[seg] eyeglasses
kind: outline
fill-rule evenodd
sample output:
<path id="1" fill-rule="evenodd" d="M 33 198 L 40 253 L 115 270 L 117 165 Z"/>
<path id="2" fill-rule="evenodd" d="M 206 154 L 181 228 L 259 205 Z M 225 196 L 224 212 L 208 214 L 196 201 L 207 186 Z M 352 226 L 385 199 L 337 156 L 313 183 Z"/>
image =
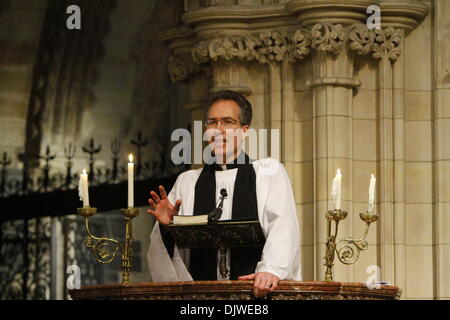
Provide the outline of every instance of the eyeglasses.
<path id="1" fill-rule="evenodd" d="M 205 125 L 207 128 L 216 127 L 218 126 L 219 122 L 223 125 L 221 126 L 225 128 L 230 128 L 234 125 L 241 125 L 243 124 L 239 121 L 235 120 L 231 118 L 224 118 L 220 119 L 208 119 L 204 121 Z"/>

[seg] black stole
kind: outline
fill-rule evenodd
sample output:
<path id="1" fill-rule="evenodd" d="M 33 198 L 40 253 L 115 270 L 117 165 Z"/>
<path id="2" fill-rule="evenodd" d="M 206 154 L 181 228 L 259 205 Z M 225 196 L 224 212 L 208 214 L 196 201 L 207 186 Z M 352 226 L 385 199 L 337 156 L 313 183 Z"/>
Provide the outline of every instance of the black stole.
<path id="1" fill-rule="evenodd" d="M 256 189 L 256 175 L 250 159 L 243 151 L 234 163 L 226 165 L 228 169 L 238 168 L 234 188 L 232 210 L 232 219 L 241 219 L 245 218 L 258 220 Z M 216 187 L 215 170 L 223 170 L 218 164 L 205 165 L 196 183 L 195 190 L 194 211 L 194 215 L 206 214 L 212 211 L 216 205 Z M 191 249 L 190 262 L 190 272 L 194 280 L 217 280 L 217 256 L 218 250 L 213 248 L 199 248 L 197 249 Z M 262 252 L 262 248 L 230 248 L 231 261 L 230 266 L 230 279 L 235 280 L 240 276 L 254 273 L 257 264 L 260 260 Z M 230 201 L 229 198 L 224 201 Z"/>

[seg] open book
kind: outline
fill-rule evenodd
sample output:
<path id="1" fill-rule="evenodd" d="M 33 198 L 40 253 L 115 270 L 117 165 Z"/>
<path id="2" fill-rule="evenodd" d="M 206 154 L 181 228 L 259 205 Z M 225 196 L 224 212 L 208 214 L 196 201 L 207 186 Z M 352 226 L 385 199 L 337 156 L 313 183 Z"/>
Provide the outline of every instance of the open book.
<path id="1" fill-rule="evenodd" d="M 208 224 L 208 213 L 203 215 L 185 216 L 181 215 L 177 215 L 173 217 L 173 221 L 172 224 L 175 225 L 191 225 L 204 224 Z"/>

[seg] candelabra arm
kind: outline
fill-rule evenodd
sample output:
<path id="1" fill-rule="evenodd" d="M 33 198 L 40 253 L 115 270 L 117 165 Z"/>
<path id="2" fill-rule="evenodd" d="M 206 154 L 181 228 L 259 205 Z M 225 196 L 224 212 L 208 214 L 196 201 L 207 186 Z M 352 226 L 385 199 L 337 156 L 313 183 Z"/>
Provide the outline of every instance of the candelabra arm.
<path id="1" fill-rule="evenodd" d="M 335 240 L 335 244 L 336 244 L 335 248 L 338 258 L 343 264 L 350 265 L 355 263 L 359 258 L 361 251 L 368 249 L 368 244 L 366 240 L 370 226 L 370 224 L 378 219 L 378 215 L 372 212 L 367 212 L 363 213 L 360 213 L 360 218 L 366 222 L 366 229 L 363 235 L 360 239 L 354 239 L 353 237 L 349 237 Z M 338 243 L 348 243 L 344 246 L 342 248 L 338 248 Z"/>
<path id="2" fill-rule="evenodd" d="M 356 243 L 363 242 L 365 239 L 367 237 L 370 226 L 370 223 L 366 222 L 366 227 L 365 231 L 363 235 L 360 239 L 355 239 L 352 237 L 343 238 L 339 239 L 336 240 L 336 244 L 340 243 L 341 242 L 354 242 Z"/>
<path id="3" fill-rule="evenodd" d="M 125 240 L 123 244 L 116 240 L 111 238 L 101 237 L 96 237 L 91 231 L 89 223 L 89 218 L 95 214 L 97 210 L 96 208 L 86 207 L 78 208 L 78 213 L 85 218 L 85 222 L 86 230 L 88 235 L 85 241 L 85 246 L 91 250 L 97 262 L 104 264 L 112 262 L 115 258 L 119 249 L 122 251 L 122 283 L 124 284 L 129 283 L 129 275 L 132 265 L 133 250 L 132 247 L 133 242 L 132 233 L 132 221 L 139 213 L 139 209 L 133 208 L 122 209 L 125 220 Z"/>
<path id="4" fill-rule="evenodd" d="M 119 249 L 123 252 L 123 248 L 121 244 L 116 240 L 111 238 L 103 237 L 96 237 L 91 231 L 89 223 L 89 218 L 95 214 L 97 210 L 96 208 L 86 207 L 78 209 L 79 214 L 85 218 L 85 222 L 86 230 L 88 235 L 84 242 L 87 248 L 91 249 L 93 255 L 97 262 L 104 264 L 107 264 L 113 261 L 115 258 Z"/>
<path id="5" fill-rule="evenodd" d="M 102 239 L 93 235 L 90 229 L 89 220 L 89 219 L 87 216 L 85 219 L 85 225 L 88 236 L 90 238 L 94 240 L 100 240 Z"/>

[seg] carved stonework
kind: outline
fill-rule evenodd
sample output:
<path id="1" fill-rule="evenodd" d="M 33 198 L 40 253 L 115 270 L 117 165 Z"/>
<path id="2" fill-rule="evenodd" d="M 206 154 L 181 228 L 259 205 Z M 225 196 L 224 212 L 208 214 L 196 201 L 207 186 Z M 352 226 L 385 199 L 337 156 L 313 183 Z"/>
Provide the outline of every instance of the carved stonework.
<path id="1" fill-rule="evenodd" d="M 372 54 L 373 58 L 380 59 L 385 55 L 392 61 L 396 61 L 399 56 L 400 56 L 401 52 L 400 46 L 402 38 L 402 32 L 391 28 L 370 31 L 362 25 L 352 26 L 352 27 L 349 33 L 350 46 L 351 50 L 355 51 L 360 55 Z"/>
<path id="2" fill-rule="evenodd" d="M 257 40 L 252 38 L 244 37 L 224 37 L 222 38 L 216 38 L 209 40 L 199 42 L 192 50 L 192 55 L 194 63 L 206 63 L 210 61 L 218 61 L 220 58 L 228 61 L 236 59 L 239 60 L 247 60 L 249 61 L 254 59 L 256 55 L 255 49 Z"/>
<path id="3" fill-rule="evenodd" d="M 286 31 L 281 32 L 267 32 L 259 34 L 260 39 L 257 41 L 256 50 L 257 59 L 260 63 L 265 64 L 275 62 L 279 62 L 283 61 L 286 54 L 290 48 L 290 36 Z"/>
<path id="4" fill-rule="evenodd" d="M 295 31 L 291 39 L 291 52 L 292 54 L 290 62 L 292 62 L 296 60 L 294 59 L 300 60 L 304 58 L 306 56 L 310 54 L 311 50 L 311 34 L 305 29 L 302 29 Z"/>
<path id="5" fill-rule="evenodd" d="M 312 47 L 317 49 L 325 53 L 329 53 L 338 54 L 342 49 L 345 45 L 348 33 L 347 34 L 348 29 L 345 29 L 342 25 L 338 24 L 321 23 L 317 23 L 310 29 L 312 42 Z"/>
<path id="6" fill-rule="evenodd" d="M 194 62 L 192 55 L 189 51 L 184 53 L 171 54 L 168 59 L 168 69 L 170 77 L 173 82 L 184 82 L 193 74 L 200 72 L 204 72 L 208 77 L 211 76 L 211 70 L 209 66 L 204 64 Z"/>
<path id="7" fill-rule="evenodd" d="M 194 64 L 191 57 L 190 53 L 185 53 L 183 54 L 173 54 L 168 57 L 168 70 L 172 81 L 174 82 L 178 81 L 182 82 L 186 80 L 190 75 L 198 71 L 198 65 Z"/>
<path id="8" fill-rule="evenodd" d="M 212 61 L 218 61 L 220 57 L 225 60 L 233 60 L 236 58 L 239 60 L 252 60 L 254 54 L 254 50 L 255 44 L 254 40 L 245 37 L 241 38 L 233 37 L 227 37 L 225 38 L 218 38 L 211 40 L 208 47 L 209 51 L 209 56 Z"/>
<path id="9" fill-rule="evenodd" d="M 395 61 L 399 57 L 401 53 L 400 45 L 402 37 L 401 32 L 392 28 L 386 28 L 388 29 L 376 30 L 374 31 L 376 36 L 375 39 L 376 40 L 373 47 L 373 57 L 377 59 L 382 58 L 386 53 L 391 61 Z"/>
<path id="10" fill-rule="evenodd" d="M 354 25 L 349 31 L 349 46 L 352 51 L 356 51 L 358 55 L 368 55 L 372 49 L 374 44 L 375 33 L 362 24 Z"/>
<path id="11" fill-rule="evenodd" d="M 340 24 L 318 23 L 309 27 L 291 31 L 281 31 L 265 32 L 248 36 L 226 36 L 199 41 L 191 48 L 184 48 L 185 53 L 172 55 L 169 59 L 169 72 L 173 81 L 184 81 L 192 74 L 203 70 L 206 64 L 222 60 L 227 61 L 257 61 L 262 64 L 276 64 L 286 60 L 293 63 L 297 60 L 301 60 L 310 54 L 312 49 L 328 54 L 338 55 L 346 45 L 353 51 L 360 55 L 372 54 L 375 59 L 379 59 L 386 54 L 391 61 L 395 61 L 400 54 L 400 42 L 402 38 L 402 32 L 391 28 L 376 30 L 369 30 L 365 24 L 353 24 L 345 27 Z"/>

